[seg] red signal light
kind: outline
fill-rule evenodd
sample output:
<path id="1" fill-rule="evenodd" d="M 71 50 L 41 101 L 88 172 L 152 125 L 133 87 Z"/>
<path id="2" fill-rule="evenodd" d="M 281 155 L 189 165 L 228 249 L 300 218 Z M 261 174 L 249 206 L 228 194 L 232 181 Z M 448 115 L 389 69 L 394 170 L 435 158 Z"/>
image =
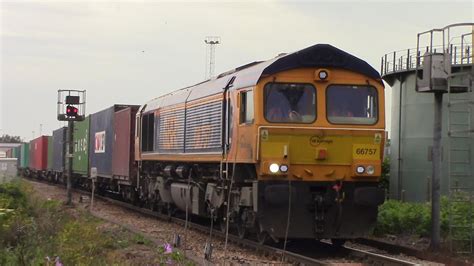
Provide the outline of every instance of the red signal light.
<path id="1" fill-rule="evenodd" d="M 78 114 L 78 108 L 74 107 L 75 106 L 68 105 L 66 109 L 66 115 L 69 117 L 76 117 Z"/>

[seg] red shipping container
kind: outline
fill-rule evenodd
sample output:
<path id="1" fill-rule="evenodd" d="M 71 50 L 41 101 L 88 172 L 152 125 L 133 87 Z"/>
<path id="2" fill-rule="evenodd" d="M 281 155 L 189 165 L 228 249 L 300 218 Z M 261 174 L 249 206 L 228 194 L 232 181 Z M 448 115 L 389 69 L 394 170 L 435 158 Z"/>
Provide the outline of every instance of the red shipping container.
<path id="1" fill-rule="evenodd" d="M 134 143 L 135 121 L 135 116 L 139 106 L 134 106 L 115 112 L 114 123 L 114 136 L 113 143 L 112 166 L 112 170 L 113 176 L 124 178 L 128 181 L 131 181 L 130 177 L 134 176 L 135 172 L 133 168 L 134 154 Z"/>
<path id="2" fill-rule="evenodd" d="M 48 150 L 48 136 L 42 136 L 35 139 L 30 142 L 30 169 L 41 171 L 39 170 L 46 170 L 47 168 Z"/>

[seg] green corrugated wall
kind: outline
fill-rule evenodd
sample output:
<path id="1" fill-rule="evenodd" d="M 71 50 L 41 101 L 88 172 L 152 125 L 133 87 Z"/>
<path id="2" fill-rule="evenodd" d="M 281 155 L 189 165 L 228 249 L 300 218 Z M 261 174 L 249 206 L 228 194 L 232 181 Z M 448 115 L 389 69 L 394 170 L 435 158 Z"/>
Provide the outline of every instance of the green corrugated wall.
<path id="1" fill-rule="evenodd" d="M 27 168 L 29 167 L 30 155 L 29 147 L 29 143 L 23 143 L 21 146 L 21 154 L 20 167 L 23 168 Z"/>
<path id="2" fill-rule="evenodd" d="M 78 122 L 74 122 L 74 134 L 73 138 L 74 142 L 74 147 L 73 168 L 73 173 L 83 175 L 87 175 L 89 167 L 88 149 L 89 145 L 89 133 L 90 117 L 88 116 L 84 121 Z"/>

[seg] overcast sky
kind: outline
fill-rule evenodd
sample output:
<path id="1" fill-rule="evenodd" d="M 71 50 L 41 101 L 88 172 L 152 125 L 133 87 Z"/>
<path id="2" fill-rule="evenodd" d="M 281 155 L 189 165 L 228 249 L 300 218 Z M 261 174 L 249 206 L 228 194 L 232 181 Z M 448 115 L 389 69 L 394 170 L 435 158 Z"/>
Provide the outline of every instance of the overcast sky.
<path id="1" fill-rule="evenodd" d="M 1 1 L 1 76 L 0 105 L 0 134 L 21 135 L 26 141 L 38 136 L 42 123 L 42 134 L 48 134 L 63 124 L 56 120 L 57 89 L 87 89 L 87 112 L 92 113 L 117 103 L 140 104 L 167 92 L 200 82 L 204 79 L 206 48 L 204 42 L 205 36 L 216 35 L 221 36 L 221 43 L 216 49 L 216 74 L 253 61 L 269 59 L 283 52 L 291 52 L 319 43 L 331 44 L 365 60 L 375 68 L 380 70 L 380 58 L 386 53 L 416 46 L 416 33 L 454 23 L 474 21 L 472 1 L 420 2 L 396 1 L 391 2 L 291 1 L 208 1 L 202 2 L 110 1 Z"/>

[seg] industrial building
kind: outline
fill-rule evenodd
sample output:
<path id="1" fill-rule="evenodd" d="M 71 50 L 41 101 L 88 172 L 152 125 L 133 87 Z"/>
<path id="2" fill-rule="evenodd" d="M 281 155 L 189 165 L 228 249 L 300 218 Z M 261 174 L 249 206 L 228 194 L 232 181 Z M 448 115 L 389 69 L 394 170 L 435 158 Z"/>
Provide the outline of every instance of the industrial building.
<path id="1" fill-rule="evenodd" d="M 473 158 L 474 154 L 474 93 L 472 89 L 473 71 L 472 64 L 473 60 L 472 49 L 473 23 L 462 23 L 448 26 L 444 28 L 435 30 L 426 36 L 418 34 L 417 48 L 408 49 L 389 53 L 382 57 L 381 73 L 383 78 L 392 88 L 392 122 L 391 141 L 390 198 L 408 201 L 422 202 L 430 200 L 432 168 L 431 155 L 433 140 L 434 100 L 433 94 L 416 90 L 416 83 L 420 81 L 423 76 L 423 62 L 428 54 L 438 54 L 443 62 L 446 70 L 441 71 L 446 75 L 440 83 L 445 85 L 446 90 L 443 96 L 442 127 L 442 137 L 441 152 L 442 156 L 441 191 L 442 195 L 449 195 L 450 189 L 471 189 L 473 184 L 474 162 Z"/>

